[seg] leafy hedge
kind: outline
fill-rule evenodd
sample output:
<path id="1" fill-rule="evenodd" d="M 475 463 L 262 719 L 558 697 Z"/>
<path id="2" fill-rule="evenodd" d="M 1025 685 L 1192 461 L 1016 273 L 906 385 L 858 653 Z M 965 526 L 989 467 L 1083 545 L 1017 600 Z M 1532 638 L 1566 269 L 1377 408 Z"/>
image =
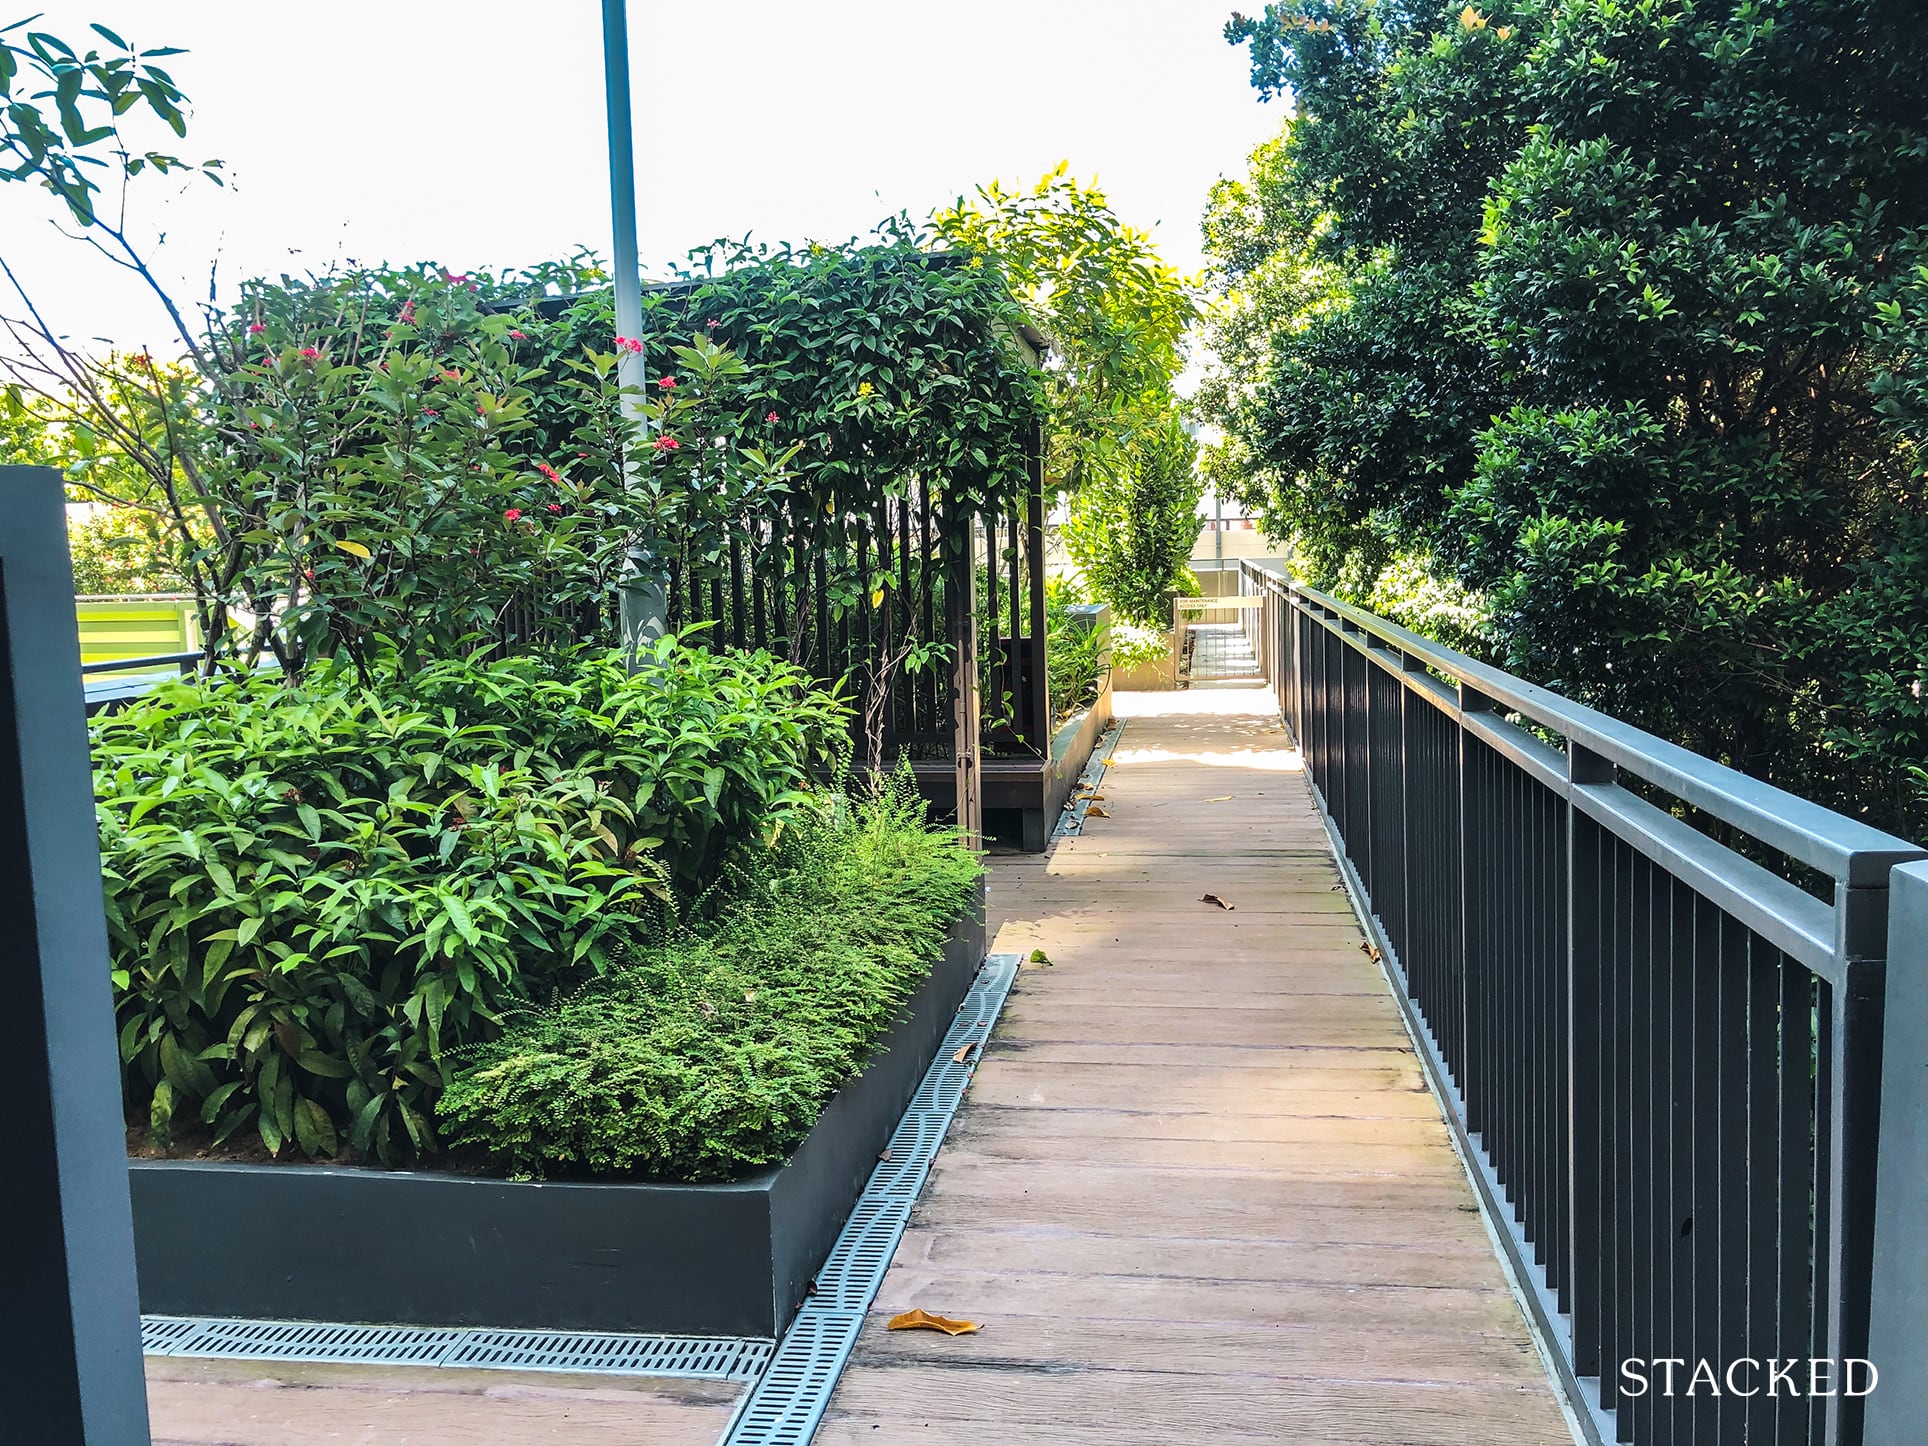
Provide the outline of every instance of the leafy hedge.
<path id="1" fill-rule="evenodd" d="M 268 1150 L 332 1156 L 343 1141 L 386 1162 L 432 1151 L 431 1101 L 446 1079 L 445 1051 L 490 1035 L 505 1009 L 609 967 L 611 947 L 665 899 L 709 876 L 735 846 L 773 835 L 800 811 L 811 772 L 843 729 L 843 705 L 770 656 L 711 654 L 664 639 L 632 677 L 615 657 L 440 663 L 363 688 L 342 669 L 317 672 L 297 687 L 268 676 L 170 687 L 95 725 L 96 784 L 113 968 L 130 1105 L 146 1111 L 157 1143 L 196 1115 L 220 1142 L 251 1124 Z"/>
<path id="2" fill-rule="evenodd" d="M 621 967 L 554 1005 L 517 1020 L 500 1039 L 476 1049 L 438 1107 L 449 1138 L 483 1146 L 518 1172 L 585 1171 L 697 1180 L 725 1178 L 788 1158 L 834 1092 L 861 1067 L 941 952 L 946 931 L 968 906 L 980 867 L 951 834 L 929 831 L 915 788 L 902 781 L 872 797 L 836 803 L 826 815 L 794 832 L 776 867 L 749 881 L 732 907 L 708 924 L 632 950 Z"/>

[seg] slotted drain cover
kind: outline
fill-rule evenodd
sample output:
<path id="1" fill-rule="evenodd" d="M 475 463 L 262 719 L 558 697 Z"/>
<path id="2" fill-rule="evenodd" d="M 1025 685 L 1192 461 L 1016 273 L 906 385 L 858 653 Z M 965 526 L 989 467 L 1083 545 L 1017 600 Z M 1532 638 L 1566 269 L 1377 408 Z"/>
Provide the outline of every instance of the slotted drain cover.
<path id="1" fill-rule="evenodd" d="M 1107 727 L 1094 749 L 1053 830 L 1053 839 L 1081 836 L 1093 795 L 1101 788 L 1107 762 L 1115 750 L 1124 728 L 1124 719 L 1114 719 Z"/>
<path id="2" fill-rule="evenodd" d="M 770 1360 L 775 1343 L 758 1339 L 447 1328 L 393 1327 L 324 1323 L 151 1317 L 143 1318 L 144 1354 L 291 1362 L 335 1362 L 756 1380 Z"/>
<path id="3" fill-rule="evenodd" d="M 166 1354 L 193 1335 L 203 1323 L 189 1318 L 153 1316 L 142 1318 L 142 1354 Z"/>
<path id="4" fill-rule="evenodd" d="M 696 1338 L 513 1331 L 479 1331 L 464 1335 L 448 1352 L 443 1365 L 510 1369 L 690 1376 L 716 1378 L 753 1378 L 764 1368 L 774 1347 L 771 1342 L 730 1338 Z"/>
<path id="5" fill-rule="evenodd" d="M 205 1320 L 194 1334 L 175 1344 L 169 1354 L 286 1361 L 351 1361 L 375 1364 L 435 1364 L 460 1333 L 452 1330 L 244 1320 Z"/>
<path id="6" fill-rule="evenodd" d="M 879 1163 L 816 1280 L 817 1291 L 797 1315 L 768 1368 L 740 1408 L 723 1446 L 805 1446 L 814 1434 L 876 1294 L 976 1063 L 976 1052 L 961 1063 L 954 1057 L 966 1044 L 986 1042 L 1020 966 L 1017 954 L 1000 954 L 988 958 L 892 1139 L 886 1160 Z"/>
<path id="7" fill-rule="evenodd" d="M 795 1318 L 767 1371 L 739 1412 L 724 1446 L 806 1446 L 820 1421 L 837 1380 L 857 1338 L 864 1313 L 807 1308 Z"/>

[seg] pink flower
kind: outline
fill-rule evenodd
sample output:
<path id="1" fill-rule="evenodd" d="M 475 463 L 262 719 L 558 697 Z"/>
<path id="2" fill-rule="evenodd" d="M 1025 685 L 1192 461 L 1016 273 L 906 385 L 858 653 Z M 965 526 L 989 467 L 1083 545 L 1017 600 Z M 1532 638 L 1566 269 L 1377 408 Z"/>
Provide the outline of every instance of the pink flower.
<path id="1" fill-rule="evenodd" d="M 653 441 L 652 446 L 655 451 L 663 452 L 679 450 L 680 444 L 675 438 L 665 435 L 660 435 Z"/>
<path id="2" fill-rule="evenodd" d="M 547 510 L 552 513 L 560 513 L 562 510 L 561 504 L 552 502 L 547 505 Z"/>
<path id="3" fill-rule="evenodd" d="M 661 390 L 672 390 L 676 388 L 677 384 L 676 378 L 672 376 L 664 376 L 658 380 L 657 384 Z"/>
<path id="4" fill-rule="evenodd" d="M 508 334 L 511 339 L 520 340 L 528 340 L 526 334 L 519 330 L 511 330 Z"/>
<path id="5" fill-rule="evenodd" d="M 399 315 L 398 320 L 402 323 L 412 323 L 415 319 L 414 303 L 412 299 L 406 302 Z"/>
<path id="6" fill-rule="evenodd" d="M 720 321 L 716 318 L 712 318 L 707 320 L 705 324 L 708 329 L 715 329 L 720 325 Z"/>
<path id="7" fill-rule="evenodd" d="M 428 408 L 423 408 L 421 414 L 425 417 L 436 417 L 440 415 L 439 410 Z"/>
<path id="8" fill-rule="evenodd" d="M 616 347 L 620 351 L 640 354 L 643 350 L 643 343 L 638 339 L 619 336 L 615 338 Z"/>
<path id="9" fill-rule="evenodd" d="M 585 452 L 576 452 L 576 457 L 580 459 L 587 458 L 588 454 Z"/>
<path id="10" fill-rule="evenodd" d="M 780 418 L 778 413 L 773 410 L 766 414 L 765 422 L 773 424 L 779 422 Z"/>
<path id="11" fill-rule="evenodd" d="M 299 355 L 302 359 L 311 361 L 319 358 L 320 354 L 319 349 L 312 347 L 305 347 L 300 350 Z"/>
<path id="12" fill-rule="evenodd" d="M 249 335 L 258 335 L 264 333 L 267 329 L 265 324 L 257 323 L 252 323 L 247 329 Z"/>
<path id="13" fill-rule="evenodd" d="M 440 373 L 442 380 L 458 382 L 463 379 L 460 372 L 456 370 L 444 370 Z"/>
<path id="14" fill-rule="evenodd" d="M 466 285 L 469 279 L 467 273 L 451 273 L 445 268 L 441 268 L 440 273 L 444 281 L 452 285 Z"/>
<path id="15" fill-rule="evenodd" d="M 564 481 L 559 472 L 547 463 L 539 462 L 535 464 L 537 471 L 552 482 L 560 485 Z"/>
<path id="16" fill-rule="evenodd" d="M 509 508 L 503 514 L 506 521 L 513 522 L 520 520 L 523 515 L 521 510 L 517 508 Z"/>

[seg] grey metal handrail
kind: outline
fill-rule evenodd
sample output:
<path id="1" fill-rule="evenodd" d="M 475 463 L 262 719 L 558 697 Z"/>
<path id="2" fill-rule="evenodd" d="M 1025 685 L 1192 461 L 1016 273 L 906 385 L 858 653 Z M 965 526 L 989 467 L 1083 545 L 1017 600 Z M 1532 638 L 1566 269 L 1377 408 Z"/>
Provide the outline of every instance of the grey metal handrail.
<path id="1" fill-rule="evenodd" d="M 1918 1176 L 1928 1165 L 1928 1125 L 1910 1154 L 1901 1110 L 1928 1113 L 1928 946 L 1889 922 L 1889 884 L 1928 851 L 1737 772 L 1296 582 L 1279 567 L 1244 561 L 1240 588 L 1265 600 L 1246 625 L 1298 743 L 1341 864 L 1543 1334 L 1553 1344 L 1561 1382 L 1593 1441 L 1904 1442 L 1907 1416 L 1859 1395 L 1666 1395 L 1623 1374 L 1629 1361 L 1784 1359 L 1873 1359 L 1884 1372 L 1920 1372 L 1907 1308 L 1871 1305 L 1874 1257 L 1916 1264 L 1915 1297 L 1928 1288 L 1928 1253 L 1907 1243 L 1928 1224 Z M 1833 899 L 1821 900 L 1623 785 L 1622 777 L 1640 781 L 1833 879 Z M 1891 992 L 1909 1026 L 1885 1048 L 1908 1066 L 1883 1101 L 1883 1009 Z M 1877 1147 L 1887 1140 L 1917 1168 L 1911 1191 L 1876 1176 Z M 1508 714 L 1560 737 L 1557 750 Z"/>
<path id="2" fill-rule="evenodd" d="M 167 668 L 178 668 L 186 674 L 205 656 L 200 650 L 132 658 L 103 660 L 82 664 L 81 672 L 85 676 L 138 671 L 157 671 Z"/>
<path id="3" fill-rule="evenodd" d="M 1736 826 L 1774 848 L 1852 886 L 1883 883 L 1895 863 L 1923 856 L 1921 848 L 1771 785 L 1409 631 L 1396 624 L 1272 572 L 1268 581 L 1432 668 L 1456 678 L 1484 696 L 1590 750 L 1696 808 Z"/>

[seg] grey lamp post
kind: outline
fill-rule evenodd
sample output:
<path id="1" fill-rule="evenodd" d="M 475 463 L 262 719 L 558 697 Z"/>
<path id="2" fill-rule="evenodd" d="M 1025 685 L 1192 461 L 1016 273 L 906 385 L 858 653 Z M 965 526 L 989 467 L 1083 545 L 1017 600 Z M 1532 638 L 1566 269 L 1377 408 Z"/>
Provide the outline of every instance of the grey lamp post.
<path id="1" fill-rule="evenodd" d="M 608 142 L 614 245 L 615 328 L 617 336 L 640 340 L 643 331 L 632 118 L 631 120 L 626 0 L 602 0 Z M 666 631 L 666 593 L 659 560 L 650 544 L 655 539 L 644 539 L 630 546 L 621 583 L 620 624 L 624 648 L 633 669 L 639 649 Z M 646 357 L 641 351 L 620 350 L 617 375 L 624 392 L 623 411 L 639 428 L 645 425 L 643 391 L 646 381 Z M 632 481 L 639 462 L 633 456 L 624 463 Z"/>

